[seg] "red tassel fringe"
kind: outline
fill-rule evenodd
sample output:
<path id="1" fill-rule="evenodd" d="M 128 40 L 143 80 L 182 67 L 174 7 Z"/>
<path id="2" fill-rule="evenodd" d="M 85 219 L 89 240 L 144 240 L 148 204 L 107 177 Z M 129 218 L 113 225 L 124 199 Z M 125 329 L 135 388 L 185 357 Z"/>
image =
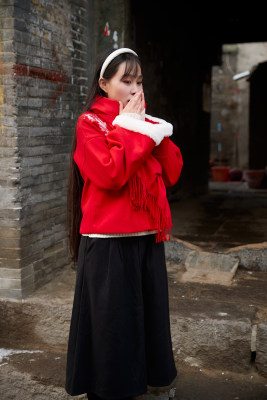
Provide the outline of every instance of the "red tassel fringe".
<path id="1" fill-rule="evenodd" d="M 157 231 L 156 238 L 156 242 L 166 241 L 170 239 L 170 228 L 166 227 L 167 223 L 165 213 L 163 209 L 159 206 L 157 196 L 154 195 L 148 192 L 145 184 L 141 178 L 135 173 L 130 180 L 129 184 L 130 190 L 130 197 L 132 205 L 136 210 L 144 210 L 148 211 L 152 219 L 156 226 Z"/>

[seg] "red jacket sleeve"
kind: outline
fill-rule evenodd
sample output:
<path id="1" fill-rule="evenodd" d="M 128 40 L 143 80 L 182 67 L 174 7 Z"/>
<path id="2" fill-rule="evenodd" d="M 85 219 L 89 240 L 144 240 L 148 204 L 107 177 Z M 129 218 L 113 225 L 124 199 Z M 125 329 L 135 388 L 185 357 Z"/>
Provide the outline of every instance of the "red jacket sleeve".
<path id="1" fill-rule="evenodd" d="M 119 189 L 125 185 L 129 179 L 137 170 L 149 155 L 155 146 L 155 142 L 149 137 L 129 130 L 116 125 L 109 133 L 105 133 L 98 124 L 82 116 L 78 120 L 76 128 L 77 144 L 74 155 L 74 159 L 79 168 L 80 172 L 84 179 L 88 178 L 96 185 L 101 188 L 115 190 Z"/>
<path id="2" fill-rule="evenodd" d="M 161 163 L 163 173 L 162 174 L 163 180 L 166 186 L 173 186 L 178 180 L 180 176 L 183 164 L 182 156 L 179 148 L 166 136 L 162 141 L 159 146 L 156 146 L 152 152 L 152 155 Z"/>

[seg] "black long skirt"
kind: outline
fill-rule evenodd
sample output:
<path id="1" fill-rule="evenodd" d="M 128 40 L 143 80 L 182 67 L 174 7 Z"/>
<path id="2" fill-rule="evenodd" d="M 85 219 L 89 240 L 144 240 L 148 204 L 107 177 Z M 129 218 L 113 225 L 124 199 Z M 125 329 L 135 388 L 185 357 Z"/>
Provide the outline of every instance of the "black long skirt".
<path id="1" fill-rule="evenodd" d="M 66 379 L 66 391 L 72 396 L 87 393 L 93 393 L 104 399 L 116 399 L 141 395 L 147 392 L 147 385 L 160 387 L 170 385 L 177 375 L 172 349 L 169 314 L 168 285 L 163 242 L 156 243 L 154 234 L 145 236 L 116 238 L 91 238 L 83 236 L 80 244 L 76 284 L 68 345 Z"/>

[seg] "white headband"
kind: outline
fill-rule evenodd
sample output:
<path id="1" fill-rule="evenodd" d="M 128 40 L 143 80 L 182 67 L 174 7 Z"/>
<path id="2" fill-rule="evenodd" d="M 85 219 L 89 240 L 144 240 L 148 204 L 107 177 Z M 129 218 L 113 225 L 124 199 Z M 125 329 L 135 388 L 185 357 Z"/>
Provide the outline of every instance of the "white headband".
<path id="1" fill-rule="evenodd" d="M 132 50 L 128 48 L 121 48 L 112 52 L 105 60 L 102 66 L 100 73 L 100 78 L 102 78 L 105 71 L 107 67 L 113 59 L 119 55 L 119 54 L 126 53 L 131 53 L 137 56 L 138 58 L 138 55 Z"/>

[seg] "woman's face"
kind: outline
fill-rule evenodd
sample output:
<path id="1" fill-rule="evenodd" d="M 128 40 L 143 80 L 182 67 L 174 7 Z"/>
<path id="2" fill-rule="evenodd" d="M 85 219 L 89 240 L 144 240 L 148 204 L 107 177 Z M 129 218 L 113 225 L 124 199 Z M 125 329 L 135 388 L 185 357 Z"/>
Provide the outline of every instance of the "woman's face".
<path id="1" fill-rule="evenodd" d="M 126 61 L 120 64 L 117 72 L 111 79 L 107 80 L 103 78 L 100 78 L 99 83 L 100 87 L 106 93 L 107 97 L 113 100 L 121 101 L 124 108 L 136 92 L 143 90 L 141 69 L 139 64 L 137 70 L 137 76 L 131 75 L 124 76 Z"/>

